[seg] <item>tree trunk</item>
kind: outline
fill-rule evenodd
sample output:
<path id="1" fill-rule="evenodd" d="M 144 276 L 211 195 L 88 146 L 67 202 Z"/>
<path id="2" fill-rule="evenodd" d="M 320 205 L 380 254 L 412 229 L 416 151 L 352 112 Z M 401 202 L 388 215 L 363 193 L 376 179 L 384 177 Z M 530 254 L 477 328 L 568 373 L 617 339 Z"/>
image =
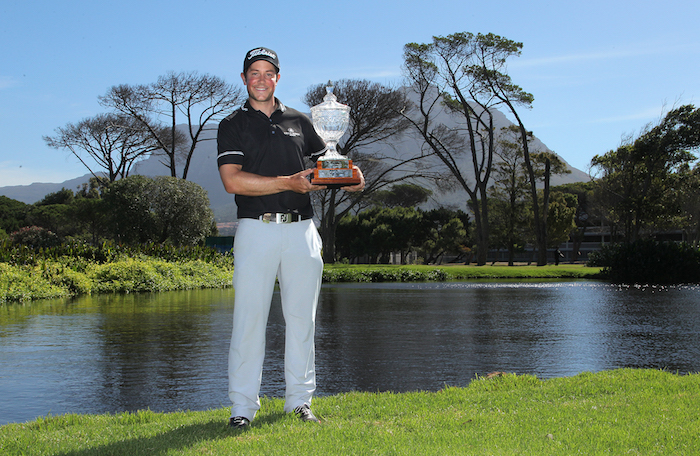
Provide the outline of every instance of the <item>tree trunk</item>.
<path id="1" fill-rule="evenodd" d="M 332 188 L 330 195 L 327 211 L 323 215 L 321 222 L 321 235 L 323 242 L 323 261 L 327 264 L 332 264 L 336 262 L 336 228 L 337 226 L 335 209 L 336 207 L 335 199 L 337 190 Z"/>
<path id="2" fill-rule="evenodd" d="M 543 208 L 538 229 L 539 233 L 538 238 L 538 266 L 543 266 L 547 265 L 547 218 L 549 203 L 550 185 L 550 173 L 551 163 L 548 157 L 545 161 L 544 187 L 543 198 Z"/>

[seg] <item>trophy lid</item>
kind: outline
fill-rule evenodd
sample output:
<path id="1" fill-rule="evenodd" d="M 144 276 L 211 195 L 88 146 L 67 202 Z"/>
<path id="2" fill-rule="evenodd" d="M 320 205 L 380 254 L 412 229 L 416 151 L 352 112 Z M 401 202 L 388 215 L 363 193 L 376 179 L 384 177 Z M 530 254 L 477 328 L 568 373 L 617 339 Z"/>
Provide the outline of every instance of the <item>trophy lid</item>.
<path id="1" fill-rule="evenodd" d="M 348 113 L 349 115 L 350 107 L 337 101 L 337 98 L 333 92 L 334 87 L 330 80 L 326 87 L 326 94 L 323 102 L 310 108 L 313 117 L 317 113 L 332 111 L 339 111 L 339 116 Z"/>

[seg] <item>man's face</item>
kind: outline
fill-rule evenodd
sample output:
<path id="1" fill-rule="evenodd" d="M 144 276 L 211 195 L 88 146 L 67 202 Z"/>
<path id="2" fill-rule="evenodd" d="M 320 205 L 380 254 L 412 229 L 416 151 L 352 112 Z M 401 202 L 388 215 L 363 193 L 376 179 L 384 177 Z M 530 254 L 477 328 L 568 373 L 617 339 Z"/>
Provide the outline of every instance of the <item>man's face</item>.
<path id="1" fill-rule="evenodd" d="M 246 86 L 251 102 L 265 103 L 274 100 L 274 94 L 277 83 L 280 79 L 275 67 L 271 63 L 264 60 L 259 60 L 252 63 L 245 74 L 241 74 L 243 81 Z"/>

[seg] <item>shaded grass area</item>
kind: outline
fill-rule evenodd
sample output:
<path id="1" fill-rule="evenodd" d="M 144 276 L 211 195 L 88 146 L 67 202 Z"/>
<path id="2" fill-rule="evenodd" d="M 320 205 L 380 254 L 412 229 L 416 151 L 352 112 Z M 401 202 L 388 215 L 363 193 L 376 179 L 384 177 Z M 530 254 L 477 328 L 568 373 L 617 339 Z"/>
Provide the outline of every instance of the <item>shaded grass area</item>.
<path id="1" fill-rule="evenodd" d="M 396 281 L 400 282 L 413 281 L 437 281 L 483 279 L 602 279 L 601 267 L 587 267 L 582 264 L 566 264 L 542 266 L 525 265 L 515 266 L 509 266 L 500 264 L 480 266 L 464 265 L 352 265 L 334 264 L 324 266 L 324 282 L 381 282 Z"/>
<path id="2" fill-rule="evenodd" d="M 264 399 L 259 414 L 248 431 L 234 431 L 227 428 L 228 409 L 194 412 L 158 413 L 146 411 L 113 415 L 70 415 L 41 418 L 33 422 L 0 426 L 0 453 L 4 455 L 228 455 L 232 454 L 255 455 L 365 455 L 370 454 L 393 455 L 496 455 L 535 454 L 539 455 L 586 454 L 698 454 L 700 450 L 700 421 L 697 410 L 700 393 L 700 374 L 679 375 L 657 370 L 620 369 L 542 381 L 533 376 L 501 374 L 491 378 L 478 378 L 465 388 L 447 387 L 439 392 L 385 393 L 367 393 L 353 392 L 314 399 L 313 407 L 323 424 L 304 423 L 284 413 L 282 399 Z"/>

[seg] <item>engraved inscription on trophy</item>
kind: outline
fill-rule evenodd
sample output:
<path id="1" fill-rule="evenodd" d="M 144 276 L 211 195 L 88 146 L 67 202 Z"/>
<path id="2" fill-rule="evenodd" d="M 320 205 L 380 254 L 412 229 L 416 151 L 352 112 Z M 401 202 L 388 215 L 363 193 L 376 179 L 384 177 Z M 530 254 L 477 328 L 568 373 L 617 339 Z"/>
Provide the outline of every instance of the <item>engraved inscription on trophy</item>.
<path id="1" fill-rule="evenodd" d="M 323 102 L 311 108 L 312 121 L 316 131 L 325 142 L 327 147 L 325 152 L 317 161 L 317 167 L 314 172 L 311 182 L 316 185 L 323 185 L 329 188 L 337 188 L 359 184 L 360 180 L 357 170 L 353 168 L 352 161 L 338 152 L 336 148 L 338 142 L 342 137 L 349 126 L 350 110 L 349 106 L 339 103 L 333 92 L 333 87 L 329 82 Z"/>

